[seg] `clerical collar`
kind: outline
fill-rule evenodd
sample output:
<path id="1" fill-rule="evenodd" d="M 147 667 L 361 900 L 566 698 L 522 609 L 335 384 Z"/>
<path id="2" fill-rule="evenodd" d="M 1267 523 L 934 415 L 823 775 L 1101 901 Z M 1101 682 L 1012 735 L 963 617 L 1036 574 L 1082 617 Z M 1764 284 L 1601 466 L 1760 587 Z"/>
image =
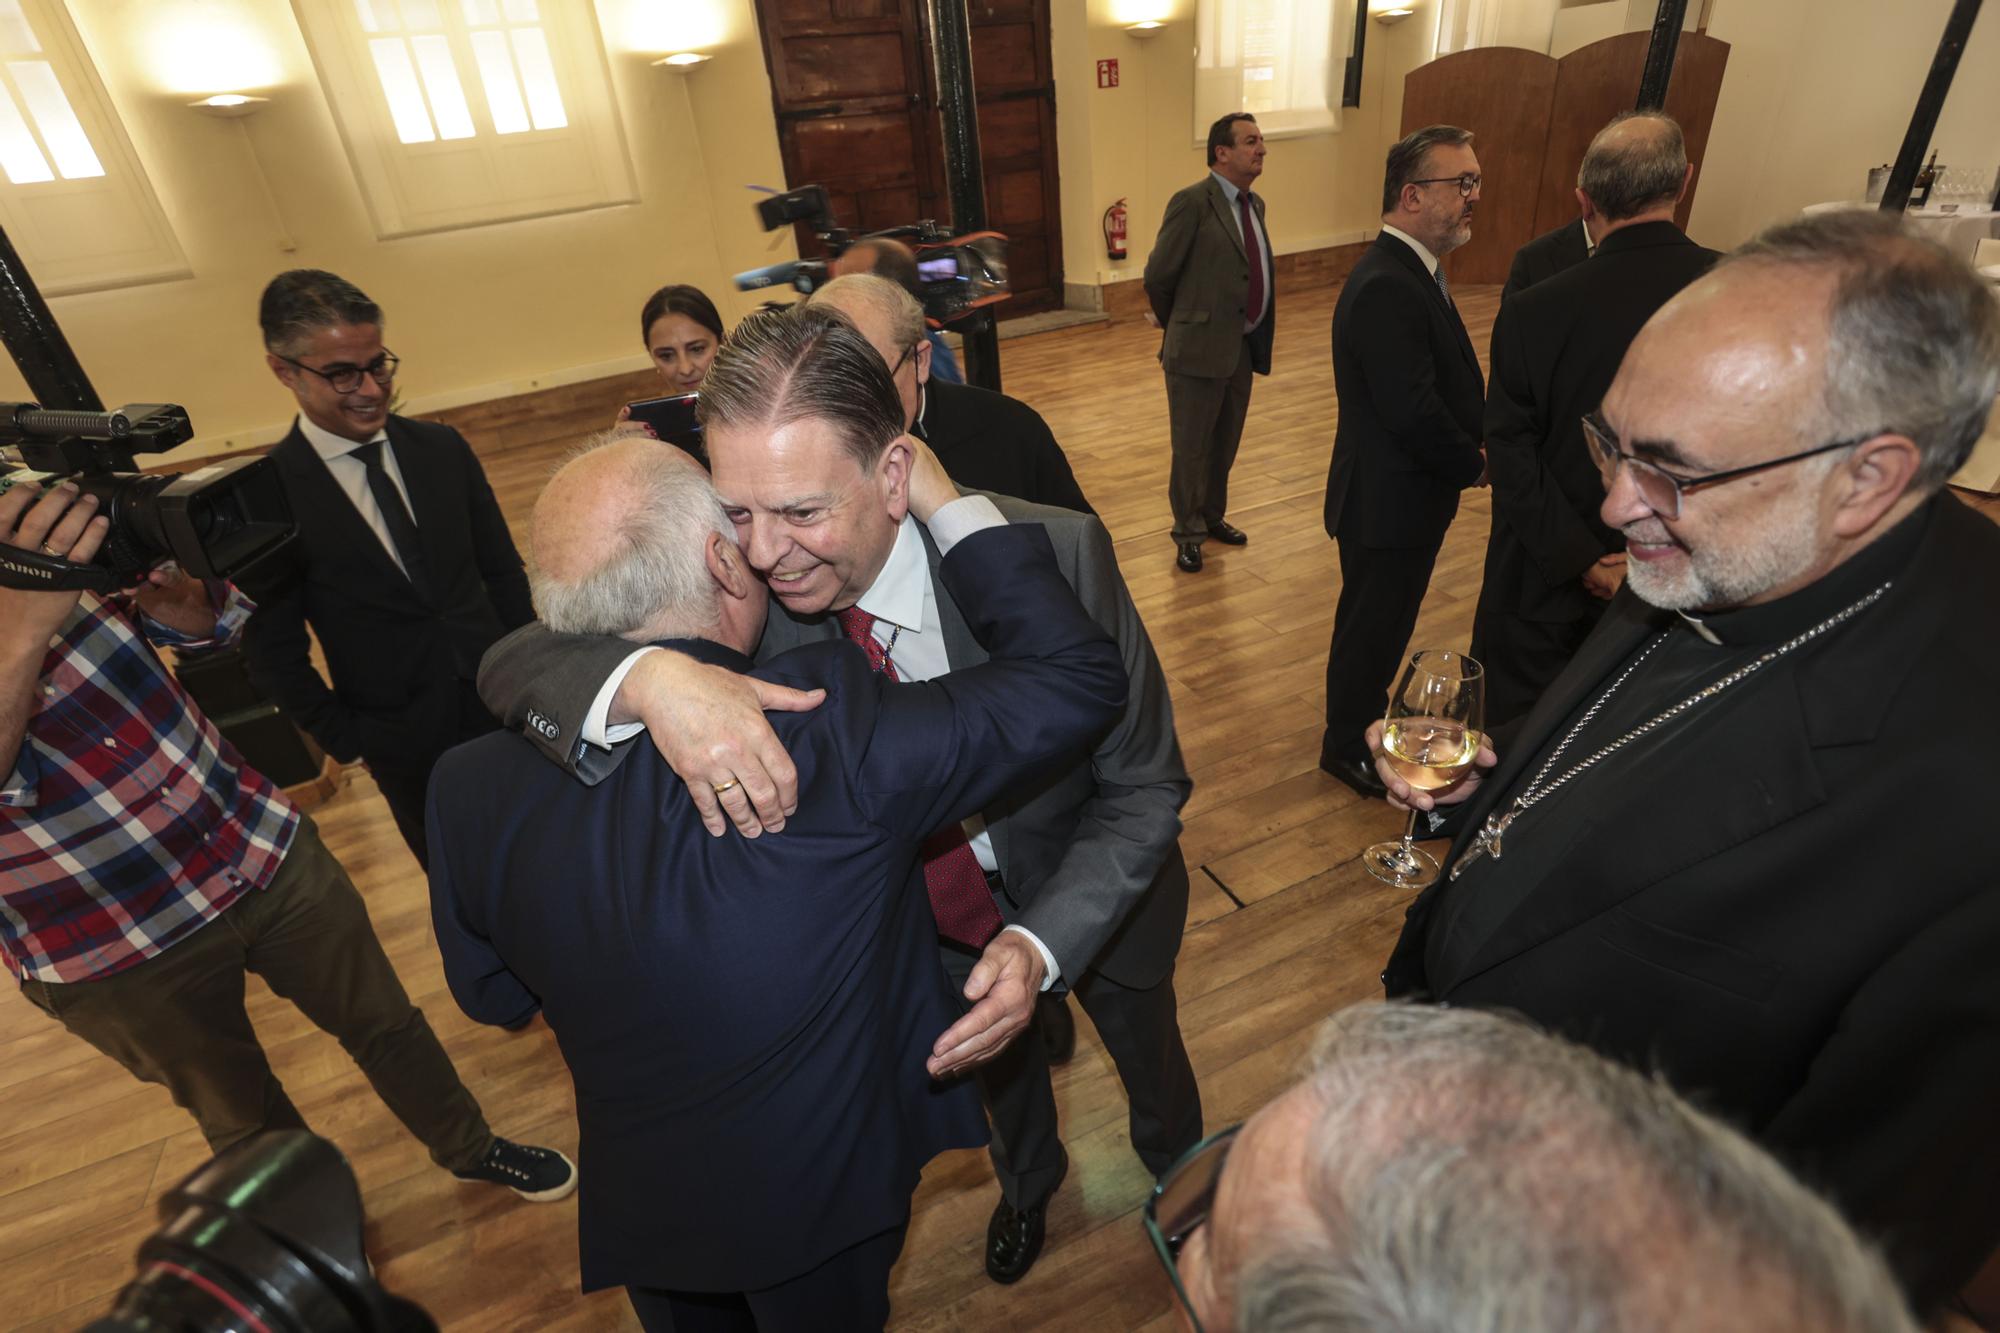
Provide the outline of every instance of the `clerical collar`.
<path id="1" fill-rule="evenodd" d="M 931 583 L 928 556 L 916 518 L 906 513 L 899 528 L 893 547 L 881 571 L 855 605 L 877 619 L 913 633 L 924 630 L 926 598 Z"/>
<path id="2" fill-rule="evenodd" d="M 386 429 L 380 429 L 371 436 L 369 441 L 357 441 L 337 435 L 318 426 L 300 413 L 296 419 L 297 428 L 318 456 L 324 460 L 330 460 L 344 456 L 361 447 L 363 443 L 388 440 Z"/>
<path id="3" fill-rule="evenodd" d="M 1682 619 L 1708 642 L 1727 646 L 1768 644 L 1785 641 L 1863 597 L 1884 582 L 1898 577 L 1911 561 L 1939 506 L 1935 495 L 1890 530 L 1814 583 L 1772 603 L 1706 614 L 1681 612 Z"/>

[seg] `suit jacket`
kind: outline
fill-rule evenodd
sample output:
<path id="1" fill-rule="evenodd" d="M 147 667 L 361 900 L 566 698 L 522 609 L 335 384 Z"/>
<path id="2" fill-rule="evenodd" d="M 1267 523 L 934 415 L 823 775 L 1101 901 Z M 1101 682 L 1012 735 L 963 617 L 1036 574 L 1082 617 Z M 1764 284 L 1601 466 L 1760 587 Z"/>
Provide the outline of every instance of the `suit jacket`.
<path id="1" fill-rule="evenodd" d="M 501 1024 L 543 1011 L 572 1070 L 581 1138 L 579 1235 L 584 1290 L 626 1284 L 703 1291 L 751 1290 L 799 1276 L 842 1249 L 905 1220 L 921 1167 L 938 1152 L 987 1140 L 972 1081 L 933 1084 L 923 1067 L 932 1043 L 961 1013 L 939 966 L 919 855 L 922 838 L 1080 744 L 1115 717 L 1126 687 L 1115 647 L 1064 588 L 1043 533 L 1030 527 L 973 533 L 944 565 L 943 579 L 1002 657 L 945 681 L 898 685 L 874 674 L 851 643 L 816 643 L 771 658 L 756 675 L 829 695 L 817 711 L 772 718 L 800 770 L 800 808 L 781 837 L 711 839 L 673 773 L 648 745 L 596 788 L 573 783 L 519 738 L 499 732 L 451 751 L 439 765 L 429 801 L 434 923 L 453 995 L 474 1019 Z M 711 642 L 675 642 L 698 659 L 749 672 L 749 659 Z"/>
<path id="2" fill-rule="evenodd" d="M 1000 493 L 1037 504 L 1093 513 L 1060 446 L 1040 414 L 1017 398 L 962 383 L 940 382 L 934 375 L 924 388 L 924 405 L 912 432 L 927 442 L 960 488 Z"/>
<path id="3" fill-rule="evenodd" d="M 2000 620 L 1967 602 L 1968 589 L 2000 586 L 2000 529 L 1946 493 L 1915 518 L 1928 524 L 1889 592 L 1858 620 L 1768 669 L 1772 677 L 1679 722 L 1700 732 L 1621 769 L 1612 760 L 1588 778 L 1590 803 L 1561 825 L 1530 811 L 1511 838 L 1568 838 L 1558 873 L 1546 876 L 1453 975 L 1428 975 L 1427 938 L 1453 892 L 1478 892 L 1477 869 L 1457 889 L 1445 878 L 1417 897 L 1383 979 L 1389 992 L 1512 1010 L 1630 1064 L 1661 1069 L 1678 1087 L 1743 1127 L 1839 1202 L 1864 1231 L 1879 1236 L 1921 1313 L 1957 1290 L 2000 1242 L 2000 993 L 1992 974 L 2000 949 L 2000 875 L 1976 829 L 2000 803 L 2000 781 L 1991 765 L 1963 760 L 2000 749 L 2000 713 L 1944 701 L 1991 699 L 2000 687 Z M 1500 752 L 1500 766 L 1465 806 L 1448 866 L 1575 713 L 1666 618 L 1624 591 L 1598 627 Z"/>
<path id="4" fill-rule="evenodd" d="M 479 462 L 464 438 L 447 426 L 390 416 L 387 429 L 423 544 L 430 584 L 427 595 L 415 589 L 297 427 L 269 453 L 298 525 L 293 558 L 280 575 L 251 583 L 258 608 L 245 633 L 246 664 L 254 682 L 337 759 L 394 765 L 425 762 L 458 739 L 459 682 L 474 680 L 482 652 L 507 631 L 534 619 L 524 567 Z M 308 624 L 325 653 L 331 687 L 310 663 Z"/>
<path id="5" fill-rule="evenodd" d="M 1501 296 L 1503 306 L 1517 293 L 1574 266 L 1580 265 L 1591 255 L 1582 219 L 1579 217 L 1522 245 L 1515 253 Z"/>
<path id="6" fill-rule="evenodd" d="M 1242 331 L 1248 308 L 1250 269 L 1237 218 L 1219 181 L 1212 172 L 1171 197 L 1145 269 L 1143 286 L 1164 334 L 1159 358 L 1167 372 L 1206 378 L 1225 378 L 1234 373 L 1241 355 L 1241 339 L 1248 336 L 1254 373 L 1269 375 L 1275 320 L 1275 265 L 1272 256 L 1264 256 L 1274 278 L 1266 295 L 1264 319 L 1248 335 Z M 1265 201 L 1253 192 L 1249 196 L 1260 224 L 1265 218 Z"/>
<path id="7" fill-rule="evenodd" d="M 1588 618 L 1599 605 L 1581 586 L 1581 576 L 1599 557 L 1623 548 L 1622 538 L 1602 523 L 1598 511 L 1604 495 L 1602 480 L 1582 437 L 1579 419 L 1599 406 L 1631 342 L 1652 314 L 1709 268 L 1720 256 L 1691 242 L 1671 221 L 1623 227 L 1607 235 L 1592 262 L 1567 269 L 1503 305 L 1494 325 L 1484 426 L 1490 472 L 1493 519 L 1480 598 L 1481 612 L 1563 624 Z"/>
<path id="8" fill-rule="evenodd" d="M 1338 416 L 1323 518 L 1328 535 L 1372 548 L 1401 549 L 1436 547 L 1456 514 L 1460 490 L 1477 483 L 1483 465 L 1479 450 L 1484 380 L 1461 318 L 1409 244 L 1385 231 L 1363 255 L 1341 289 L 1333 320 L 1333 353 Z"/>
<path id="9" fill-rule="evenodd" d="M 1067 982 L 1092 969 L 1127 987 L 1152 987 L 1171 973 L 1188 912 L 1188 874 L 1178 846 L 1179 812 L 1192 788 L 1179 751 L 1165 675 L 1118 570 L 1108 534 L 1095 517 L 993 497 L 1009 521 L 1041 523 L 1049 532 L 1063 576 L 1094 618 L 1118 643 L 1128 677 L 1128 700 L 1117 721 L 1093 740 L 1087 758 L 1012 787 L 981 809 L 1006 886 L 998 902 L 1004 916 L 1033 932 L 1052 951 Z M 580 742 L 578 732 L 592 699 L 632 647 L 621 641 L 557 636 L 535 624 L 514 633 L 490 651 L 479 677 L 482 697 L 509 728 L 520 728 L 554 760 L 586 781 L 596 780 L 639 740 L 610 753 Z M 797 620 L 775 606 L 758 651 L 760 661 L 798 645 L 841 635 L 833 616 Z M 947 588 L 939 583 L 936 598 L 954 671 L 986 660 Z M 935 577 L 939 556 L 925 535 Z"/>

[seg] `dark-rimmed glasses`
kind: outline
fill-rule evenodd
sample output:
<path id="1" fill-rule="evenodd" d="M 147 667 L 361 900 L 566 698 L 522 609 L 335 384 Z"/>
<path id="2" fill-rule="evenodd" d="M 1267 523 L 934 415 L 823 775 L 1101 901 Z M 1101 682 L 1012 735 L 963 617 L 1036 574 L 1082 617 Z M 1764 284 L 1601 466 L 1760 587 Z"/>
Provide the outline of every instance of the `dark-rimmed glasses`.
<path id="1" fill-rule="evenodd" d="M 1482 183 L 1482 175 L 1475 173 L 1465 173 L 1457 176 L 1441 178 L 1429 178 L 1414 180 L 1408 183 L 1421 186 L 1436 183 L 1449 183 L 1455 185 L 1463 198 L 1470 198 L 1473 193 L 1479 189 Z"/>
<path id="2" fill-rule="evenodd" d="M 1202 1329 L 1178 1270 L 1178 1258 L 1189 1236 L 1208 1220 L 1223 1167 L 1241 1123 L 1216 1132 L 1193 1147 L 1162 1175 L 1142 1211 L 1143 1225 L 1196 1332 Z"/>
<path id="3" fill-rule="evenodd" d="M 908 345 L 899 359 L 891 368 L 891 375 L 892 379 L 898 374 L 903 366 L 913 357 L 926 339 Z"/>
<path id="4" fill-rule="evenodd" d="M 1595 412 L 1581 418 L 1584 437 L 1608 493 L 1621 466 L 1629 468 L 1641 501 L 1666 520 L 1679 519 L 1684 494 L 1839 449 L 1851 448 L 1882 432 L 1876 431 L 1823 444 L 1807 450 L 1741 467 L 1689 477 L 1677 475 L 1624 451 L 1613 429 Z"/>
<path id="5" fill-rule="evenodd" d="M 363 367 L 339 364 L 324 370 L 307 365 L 290 357 L 279 356 L 286 363 L 324 379 L 335 392 L 344 394 L 354 392 L 366 376 L 385 386 L 393 379 L 400 359 L 386 349 Z"/>

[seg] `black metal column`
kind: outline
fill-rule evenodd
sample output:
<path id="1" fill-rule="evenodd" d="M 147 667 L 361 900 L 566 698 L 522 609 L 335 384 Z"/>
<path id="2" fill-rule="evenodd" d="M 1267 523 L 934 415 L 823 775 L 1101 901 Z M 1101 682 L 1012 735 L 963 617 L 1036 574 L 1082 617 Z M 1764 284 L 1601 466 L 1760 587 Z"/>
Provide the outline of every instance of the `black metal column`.
<path id="1" fill-rule="evenodd" d="M 1346 107 L 1359 107 L 1361 103 L 1362 82 L 1369 7 L 1365 0 L 1356 0 L 1352 52 L 1346 59 L 1341 106 Z"/>
<path id="2" fill-rule="evenodd" d="M 0 336 L 36 400 L 44 408 L 102 412 L 104 406 L 4 230 L 0 230 Z"/>
<path id="3" fill-rule="evenodd" d="M 1906 135 L 1887 182 L 1880 205 L 1881 210 L 1900 213 L 1906 207 L 1958 65 L 1981 6 L 1981 0 L 1955 0 L 1929 74 L 1921 90 Z"/>
<path id="4" fill-rule="evenodd" d="M 932 0 L 932 27 L 934 70 L 942 129 L 943 153 L 954 230 L 961 234 L 986 229 L 987 221 L 976 99 L 973 83 L 967 0 Z M 997 331 L 990 307 L 976 311 L 955 325 L 963 338 L 965 358 L 964 372 L 968 382 L 998 392 L 1001 384 Z"/>
<path id="5" fill-rule="evenodd" d="M 1687 7 L 1687 0 L 1660 0 L 1643 71 L 1636 107 L 1640 111 L 1655 111 L 1663 109 Z"/>

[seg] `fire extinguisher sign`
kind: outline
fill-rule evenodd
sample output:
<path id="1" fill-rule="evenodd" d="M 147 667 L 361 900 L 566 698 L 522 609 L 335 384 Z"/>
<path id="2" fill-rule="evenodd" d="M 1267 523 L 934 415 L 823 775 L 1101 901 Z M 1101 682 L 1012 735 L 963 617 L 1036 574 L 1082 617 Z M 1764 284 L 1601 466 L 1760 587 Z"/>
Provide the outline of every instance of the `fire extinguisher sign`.
<path id="1" fill-rule="evenodd" d="M 1119 61 L 1115 58 L 1101 59 L 1096 62 L 1097 80 L 1097 87 L 1103 89 L 1119 87 Z"/>

